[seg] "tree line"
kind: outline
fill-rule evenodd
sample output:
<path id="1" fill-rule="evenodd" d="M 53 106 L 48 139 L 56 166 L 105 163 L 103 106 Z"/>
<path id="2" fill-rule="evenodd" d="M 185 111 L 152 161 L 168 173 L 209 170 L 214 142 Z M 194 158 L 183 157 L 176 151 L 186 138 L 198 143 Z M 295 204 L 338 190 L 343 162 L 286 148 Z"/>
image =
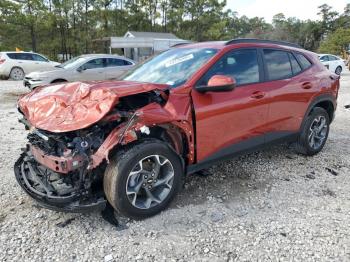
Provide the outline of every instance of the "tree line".
<path id="1" fill-rule="evenodd" d="M 265 22 L 264 18 L 256 17 L 239 16 L 237 12 L 225 8 L 227 1 L 213 0 L 0 0 L 0 50 L 13 50 L 17 47 L 23 50 L 30 50 L 45 54 L 54 59 L 60 54 L 66 55 L 70 54 L 74 56 L 85 53 L 94 52 L 94 39 L 110 36 L 123 36 L 128 30 L 136 31 L 171 32 L 181 38 L 195 41 L 216 40 L 226 40 L 239 37 L 249 37 L 289 41 L 299 44 L 308 50 L 325 52 L 340 53 L 347 49 L 350 42 L 350 4 L 345 5 L 343 13 L 335 12 L 332 7 L 326 4 L 319 6 L 318 10 L 313 10 L 319 14 L 319 21 L 303 20 L 292 17 L 285 17 L 282 13 L 274 15 L 272 23 Z"/>

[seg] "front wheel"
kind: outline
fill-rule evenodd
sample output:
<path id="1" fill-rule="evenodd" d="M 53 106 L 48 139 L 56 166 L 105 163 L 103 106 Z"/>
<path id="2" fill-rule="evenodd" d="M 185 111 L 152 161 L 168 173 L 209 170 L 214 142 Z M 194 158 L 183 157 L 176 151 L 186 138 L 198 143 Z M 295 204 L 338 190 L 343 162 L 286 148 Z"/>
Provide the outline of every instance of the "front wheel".
<path id="1" fill-rule="evenodd" d="M 106 169 L 104 177 L 104 191 L 107 199 L 114 208 L 118 215 L 139 219 L 152 216 L 160 212 L 166 208 L 177 193 L 181 186 L 184 173 L 182 163 L 179 156 L 164 142 L 154 139 L 150 139 L 120 151 L 115 155 Z"/>
<path id="2" fill-rule="evenodd" d="M 296 148 L 297 152 L 309 156 L 314 155 L 320 152 L 323 148 L 325 144 L 328 137 L 329 131 L 329 127 L 330 123 L 329 116 L 326 110 L 319 107 L 315 107 L 308 116 L 302 128 L 300 135 L 296 144 Z"/>

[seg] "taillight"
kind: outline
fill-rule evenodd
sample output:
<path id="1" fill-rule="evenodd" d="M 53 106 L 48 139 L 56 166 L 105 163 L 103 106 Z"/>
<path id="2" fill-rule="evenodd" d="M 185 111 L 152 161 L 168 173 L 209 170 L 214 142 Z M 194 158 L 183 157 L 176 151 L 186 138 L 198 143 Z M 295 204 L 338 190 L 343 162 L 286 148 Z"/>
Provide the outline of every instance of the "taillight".
<path id="1" fill-rule="evenodd" d="M 7 59 L 0 59 L 0 64 L 3 64 L 6 60 Z"/>

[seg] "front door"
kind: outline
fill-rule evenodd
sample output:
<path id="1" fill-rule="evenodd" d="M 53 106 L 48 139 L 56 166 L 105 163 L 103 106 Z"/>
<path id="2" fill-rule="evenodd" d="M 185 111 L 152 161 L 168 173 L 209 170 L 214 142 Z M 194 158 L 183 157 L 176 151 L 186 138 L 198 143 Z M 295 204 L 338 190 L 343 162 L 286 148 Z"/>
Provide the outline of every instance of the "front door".
<path id="1" fill-rule="evenodd" d="M 77 72 L 74 76 L 74 81 L 84 81 L 101 80 L 105 80 L 105 59 L 103 58 L 97 58 L 89 61 L 84 64 L 79 68 L 78 68 Z"/>
<path id="2" fill-rule="evenodd" d="M 267 89 L 266 84 L 260 82 L 263 77 L 263 72 L 259 62 L 260 60 L 257 49 L 236 49 L 227 53 L 198 81 L 196 85 L 206 85 L 209 79 L 214 75 L 225 75 L 235 78 L 237 85 L 233 91 L 219 93 L 217 92 L 209 92 L 202 94 L 193 89 L 192 93 L 196 122 L 196 128 L 197 160 L 199 163 L 205 160 L 210 161 L 230 155 L 235 152 L 242 151 L 249 148 L 263 144 L 268 112 L 268 106 Z"/>
<path id="3" fill-rule="evenodd" d="M 30 54 L 32 55 L 33 65 L 33 69 L 36 69 L 33 71 L 47 71 L 52 70 L 52 66 L 49 62 L 49 60 L 37 54 Z"/>

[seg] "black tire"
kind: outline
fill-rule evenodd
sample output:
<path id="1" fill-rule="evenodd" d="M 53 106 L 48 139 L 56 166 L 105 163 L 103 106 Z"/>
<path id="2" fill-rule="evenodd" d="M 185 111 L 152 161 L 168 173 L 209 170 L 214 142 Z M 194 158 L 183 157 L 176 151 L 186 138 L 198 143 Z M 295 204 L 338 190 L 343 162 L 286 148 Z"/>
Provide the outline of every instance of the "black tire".
<path id="1" fill-rule="evenodd" d="M 326 110 L 322 108 L 318 107 L 314 107 L 310 113 L 307 117 L 305 121 L 298 139 L 295 145 L 295 148 L 297 152 L 304 155 L 311 156 L 316 154 L 320 152 L 323 148 L 327 140 L 329 132 L 330 120 L 329 116 Z M 324 138 L 322 141 L 323 142 L 319 141 L 319 145 L 315 147 L 312 147 L 309 138 L 312 132 L 311 129 L 314 122 L 321 118 L 326 120 L 326 128 L 323 132 Z"/>
<path id="2" fill-rule="evenodd" d="M 10 72 L 10 79 L 17 81 L 23 80 L 25 75 L 24 70 L 22 68 L 18 67 L 13 67 Z"/>
<path id="3" fill-rule="evenodd" d="M 52 81 L 51 84 L 58 83 L 62 83 L 67 82 L 67 80 L 61 79 L 56 79 Z"/>
<path id="4" fill-rule="evenodd" d="M 335 72 L 337 75 L 341 75 L 342 69 L 342 67 L 340 66 L 338 66 L 335 71 Z"/>
<path id="5" fill-rule="evenodd" d="M 114 208 L 118 216 L 133 218 L 138 219 L 149 217 L 157 214 L 166 208 L 181 188 L 184 175 L 184 171 L 181 159 L 166 143 L 156 139 L 148 139 L 118 151 L 111 160 L 105 171 L 103 184 L 105 195 L 108 201 Z M 127 195 L 127 183 L 129 175 L 133 169 L 139 162 L 141 160 L 151 155 L 157 155 L 155 154 L 163 156 L 171 163 L 174 173 L 172 180 L 172 186 L 167 195 L 162 201 L 154 206 L 147 209 L 138 208 L 132 204 Z"/>

